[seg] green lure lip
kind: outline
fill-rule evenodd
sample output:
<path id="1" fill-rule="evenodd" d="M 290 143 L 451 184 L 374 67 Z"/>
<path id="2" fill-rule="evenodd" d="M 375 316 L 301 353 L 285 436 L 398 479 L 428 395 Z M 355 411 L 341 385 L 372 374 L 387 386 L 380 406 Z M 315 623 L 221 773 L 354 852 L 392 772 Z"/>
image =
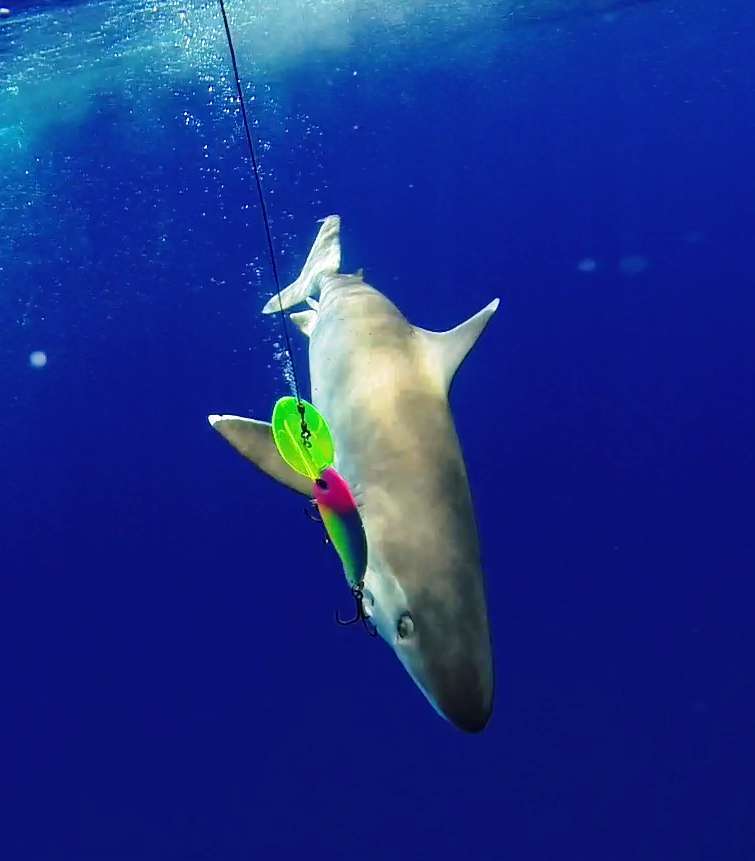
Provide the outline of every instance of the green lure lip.
<path id="1" fill-rule="evenodd" d="M 279 399 L 274 406 L 272 417 L 272 430 L 275 444 L 282 458 L 294 471 L 314 481 L 318 479 L 323 470 L 331 466 L 334 461 L 334 447 L 332 437 L 326 422 L 314 405 L 302 399 L 287 396 Z"/>

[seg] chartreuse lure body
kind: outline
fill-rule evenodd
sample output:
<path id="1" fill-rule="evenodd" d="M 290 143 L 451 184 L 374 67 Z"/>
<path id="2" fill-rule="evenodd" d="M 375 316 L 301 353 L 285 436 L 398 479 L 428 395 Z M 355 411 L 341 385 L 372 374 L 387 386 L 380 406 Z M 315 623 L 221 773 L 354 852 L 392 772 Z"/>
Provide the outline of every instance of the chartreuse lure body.
<path id="1" fill-rule="evenodd" d="M 367 566 L 367 541 L 356 501 L 347 482 L 334 468 L 334 447 L 330 431 L 324 419 L 311 403 L 291 397 L 284 397 L 277 401 L 273 410 L 272 425 L 273 438 L 283 460 L 293 469 L 313 482 L 312 494 L 328 536 L 342 563 L 345 575 L 352 589 L 361 587 Z"/>
<path id="2" fill-rule="evenodd" d="M 323 470 L 320 476 L 314 483 L 314 497 L 323 523 L 330 539 L 341 560 L 346 578 L 352 588 L 361 588 L 367 565 L 367 546 L 366 537 L 356 501 L 347 483 L 339 473 L 331 466 Z"/>

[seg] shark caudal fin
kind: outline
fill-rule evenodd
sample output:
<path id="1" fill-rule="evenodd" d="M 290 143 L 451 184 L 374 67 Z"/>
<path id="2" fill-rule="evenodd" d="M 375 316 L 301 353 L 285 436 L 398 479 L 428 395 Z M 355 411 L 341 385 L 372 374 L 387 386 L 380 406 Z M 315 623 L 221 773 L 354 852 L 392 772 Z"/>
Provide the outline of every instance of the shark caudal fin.
<path id="1" fill-rule="evenodd" d="M 290 285 L 280 292 L 280 302 L 278 295 L 273 296 L 262 309 L 263 314 L 277 313 L 302 303 L 309 297 L 319 293 L 319 279 L 321 275 L 338 273 L 341 258 L 339 232 L 340 228 L 340 215 L 331 215 L 322 220 L 320 229 L 299 277 Z"/>

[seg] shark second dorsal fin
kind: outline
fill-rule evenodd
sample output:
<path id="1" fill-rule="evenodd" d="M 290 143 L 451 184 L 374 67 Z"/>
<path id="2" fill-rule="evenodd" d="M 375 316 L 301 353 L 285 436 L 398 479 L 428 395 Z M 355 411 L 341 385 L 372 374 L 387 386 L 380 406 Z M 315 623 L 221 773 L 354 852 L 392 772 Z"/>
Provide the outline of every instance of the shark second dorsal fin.
<path id="1" fill-rule="evenodd" d="M 281 457 L 276 447 L 270 423 L 231 415 L 211 415 L 207 417 L 211 426 L 217 431 L 243 456 L 261 470 L 285 486 L 310 497 L 312 491 L 312 482 L 289 467 Z"/>
<path id="2" fill-rule="evenodd" d="M 295 312 L 290 315 L 291 320 L 304 335 L 310 338 L 317 322 L 318 314 L 316 310 L 306 310 L 308 311 Z"/>
<path id="3" fill-rule="evenodd" d="M 497 297 L 475 315 L 451 330 L 444 332 L 434 332 L 417 327 L 413 327 L 414 334 L 420 338 L 430 372 L 438 378 L 447 393 L 457 370 L 483 331 L 500 303 Z"/>

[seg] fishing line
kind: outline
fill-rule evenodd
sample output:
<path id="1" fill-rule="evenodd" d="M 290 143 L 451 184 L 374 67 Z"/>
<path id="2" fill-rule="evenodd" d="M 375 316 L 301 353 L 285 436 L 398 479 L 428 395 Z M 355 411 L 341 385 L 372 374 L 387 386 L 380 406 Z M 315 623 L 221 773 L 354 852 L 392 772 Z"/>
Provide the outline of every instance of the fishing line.
<path id="1" fill-rule="evenodd" d="M 270 263 L 278 299 L 283 332 L 291 368 L 298 411 L 301 417 L 302 438 L 308 443 L 310 434 L 304 420 L 304 407 L 302 403 L 287 323 L 282 304 L 280 283 L 267 206 L 261 181 L 259 166 L 250 126 L 231 32 L 224 1 L 219 0 L 238 96 L 248 149 L 265 229 Z"/>
<path id="2" fill-rule="evenodd" d="M 295 397 L 280 398 L 274 408 L 271 426 L 274 441 L 283 460 L 297 472 L 314 480 L 312 494 L 327 535 L 342 562 L 355 604 L 354 618 L 344 620 L 336 612 L 336 621 L 341 625 L 350 625 L 360 621 L 371 636 L 376 636 L 377 632 L 365 610 L 363 589 L 367 563 L 366 537 L 356 502 L 346 482 L 333 468 L 334 450 L 327 424 L 312 404 L 307 404 L 313 423 L 314 433 L 309 429 L 305 416 L 305 403 L 301 398 L 286 317 L 283 310 L 280 282 L 269 217 L 239 72 L 234 45 L 224 0 L 218 0 L 220 6 L 258 198 L 263 219 L 271 268 L 275 284 L 286 347 L 291 367 Z M 290 410 L 294 400 L 300 428 L 299 440 L 291 433 L 286 434 L 286 413 L 293 419 Z M 329 489 L 331 480 L 335 484 Z M 327 474 L 327 481 L 322 477 Z"/>

